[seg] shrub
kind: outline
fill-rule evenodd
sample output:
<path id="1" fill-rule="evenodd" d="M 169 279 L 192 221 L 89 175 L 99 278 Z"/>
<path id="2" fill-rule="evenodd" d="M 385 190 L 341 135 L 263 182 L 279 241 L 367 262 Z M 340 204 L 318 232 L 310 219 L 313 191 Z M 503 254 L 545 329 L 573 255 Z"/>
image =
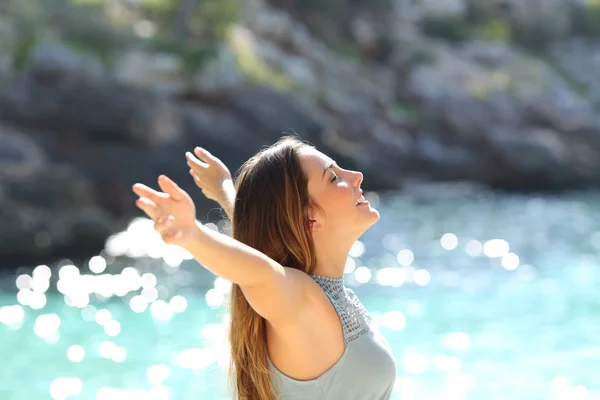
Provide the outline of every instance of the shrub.
<path id="1" fill-rule="evenodd" d="M 471 36 L 482 40 L 506 42 L 511 42 L 513 39 L 513 34 L 510 26 L 505 20 L 501 19 L 496 19 L 483 22 L 474 28 Z"/>
<path id="2" fill-rule="evenodd" d="M 420 26 L 423 33 L 429 36 L 437 37 L 452 41 L 461 41 L 467 39 L 470 34 L 470 26 L 464 20 L 457 18 L 430 16 L 422 19 L 420 23 Z"/>
<path id="3" fill-rule="evenodd" d="M 600 38 L 600 0 L 587 0 L 587 5 L 572 5 L 571 12 L 571 16 L 573 29 L 573 33 L 577 35 L 586 36 L 596 38 Z"/>
<path id="4" fill-rule="evenodd" d="M 237 19 L 241 4 L 240 0 L 142 0 L 135 2 L 124 0 L 44 0 L 3 0 L 0 9 L 16 29 L 15 39 L 7 47 L 12 49 L 14 70 L 19 70 L 25 66 L 30 51 L 39 40 L 49 38 L 60 41 L 79 52 L 101 60 L 105 66 L 109 67 L 116 54 L 126 48 L 139 46 L 175 54 L 181 57 L 188 73 L 192 73 L 200 68 L 213 53 L 216 46 L 223 41 L 231 23 Z M 152 27 L 152 31 L 142 37 L 136 27 L 145 24 Z"/>

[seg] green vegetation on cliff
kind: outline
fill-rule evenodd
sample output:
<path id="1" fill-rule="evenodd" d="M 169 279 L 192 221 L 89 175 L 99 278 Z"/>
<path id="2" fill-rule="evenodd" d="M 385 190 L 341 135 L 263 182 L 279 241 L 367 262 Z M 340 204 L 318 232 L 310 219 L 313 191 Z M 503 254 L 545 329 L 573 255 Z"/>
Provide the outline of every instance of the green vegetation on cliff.
<path id="1" fill-rule="evenodd" d="M 122 50 L 135 46 L 178 55 L 187 71 L 193 73 L 210 57 L 226 35 L 230 24 L 238 19 L 240 7 L 239 0 L 142 0 L 135 2 L 123 0 L 5 0 L 0 6 L 2 20 L 14 34 L 0 39 L 0 45 L 3 52 L 9 52 L 12 56 L 14 70 L 18 71 L 26 66 L 30 51 L 40 42 L 60 42 L 79 52 L 100 60 L 105 67 L 110 68 L 115 57 Z"/>

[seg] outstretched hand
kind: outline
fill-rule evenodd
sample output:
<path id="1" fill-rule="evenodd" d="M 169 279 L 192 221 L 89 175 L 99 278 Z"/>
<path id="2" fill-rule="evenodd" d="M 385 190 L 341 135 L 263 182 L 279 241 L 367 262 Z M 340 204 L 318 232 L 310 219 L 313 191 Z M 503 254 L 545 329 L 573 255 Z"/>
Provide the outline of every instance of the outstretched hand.
<path id="1" fill-rule="evenodd" d="M 158 179 L 158 183 L 162 192 L 153 189 L 143 184 L 137 183 L 133 186 L 133 190 L 139 197 L 135 203 L 145 214 L 154 221 L 154 228 L 161 236 L 165 243 L 170 244 L 178 245 L 185 248 L 192 238 L 194 230 L 196 227 L 196 211 L 194 203 L 189 195 L 172 180 L 164 175 L 161 175 Z"/>
<path id="2" fill-rule="evenodd" d="M 219 203 L 223 202 L 226 196 L 225 192 L 228 188 L 233 186 L 231 174 L 229 170 L 221 160 L 213 155 L 205 149 L 200 147 L 196 147 L 193 154 L 189 152 L 186 153 L 187 163 L 190 168 L 190 173 L 194 179 L 194 181 L 206 197 Z"/>

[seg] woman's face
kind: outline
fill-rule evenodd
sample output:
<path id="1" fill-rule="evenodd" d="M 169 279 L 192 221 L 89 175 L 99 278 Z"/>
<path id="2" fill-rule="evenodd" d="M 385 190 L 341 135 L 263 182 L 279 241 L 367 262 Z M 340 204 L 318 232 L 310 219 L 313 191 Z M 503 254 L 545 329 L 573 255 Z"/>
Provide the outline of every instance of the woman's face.
<path id="1" fill-rule="evenodd" d="M 379 213 L 366 202 L 357 205 L 358 201 L 364 200 L 360 186 L 363 179 L 362 173 L 341 168 L 329 157 L 313 148 L 307 147 L 300 150 L 300 157 L 302 165 L 308 177 L 308 191 L 312 201 L 316 202 L 322 209 L 322 213 L 315 211 L 311 218 L 317 221 L 313 223 L 313 232 L 320 231 L 334 235 L 337 239 L 341 235 L 354 237 L 349 239 L 355 240 L 379 219 Z"/>

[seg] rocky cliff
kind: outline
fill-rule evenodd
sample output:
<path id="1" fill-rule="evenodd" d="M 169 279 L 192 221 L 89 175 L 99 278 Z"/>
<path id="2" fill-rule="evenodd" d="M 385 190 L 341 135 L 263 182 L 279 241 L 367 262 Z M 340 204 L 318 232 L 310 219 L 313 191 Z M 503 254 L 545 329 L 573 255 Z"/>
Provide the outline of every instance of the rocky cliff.
<path id="1" fill-rule="evenodd" d="M 129 48 L 122 50 L 110 70 L 88 54 L 79 53 L 59 42 L 40 42 L 31 48 L 22 71 L 10 71 L 10 54 L 0 56 L 0 260 L 44 259 L 58 255 L 88 255 L 99 250 L 107 236 L 118 229 L 136 212 L 129 186 L 137 180 L 153 185 L 158 174 L 166 172 L 197 197 L 202 220 L 219 215 L 206 212 L 216 205 L 204 200 L 188 176 L 183 153 L 200 144 L 224 160 L 233 171 L 261 146 L 272 143 L 284 132 L 295 132 L 347 166 L 364 171 L 366 189 L 399 189 L 408 180 L 469 180 L 497 188 L 523 191 L 556 190 L 597 186 L 600 181 L 600 29 L 600 8 L 583 0 L 521 1 L 339 1 L 327 9 L 318 8 L 329 2 L 265 0 L 247 1 L 242 14 L 212 58 L 190 77 L 182 60 L 173 54 Z M 0 24 L 0 31 L 10 32 L 10 26 Z"/>

